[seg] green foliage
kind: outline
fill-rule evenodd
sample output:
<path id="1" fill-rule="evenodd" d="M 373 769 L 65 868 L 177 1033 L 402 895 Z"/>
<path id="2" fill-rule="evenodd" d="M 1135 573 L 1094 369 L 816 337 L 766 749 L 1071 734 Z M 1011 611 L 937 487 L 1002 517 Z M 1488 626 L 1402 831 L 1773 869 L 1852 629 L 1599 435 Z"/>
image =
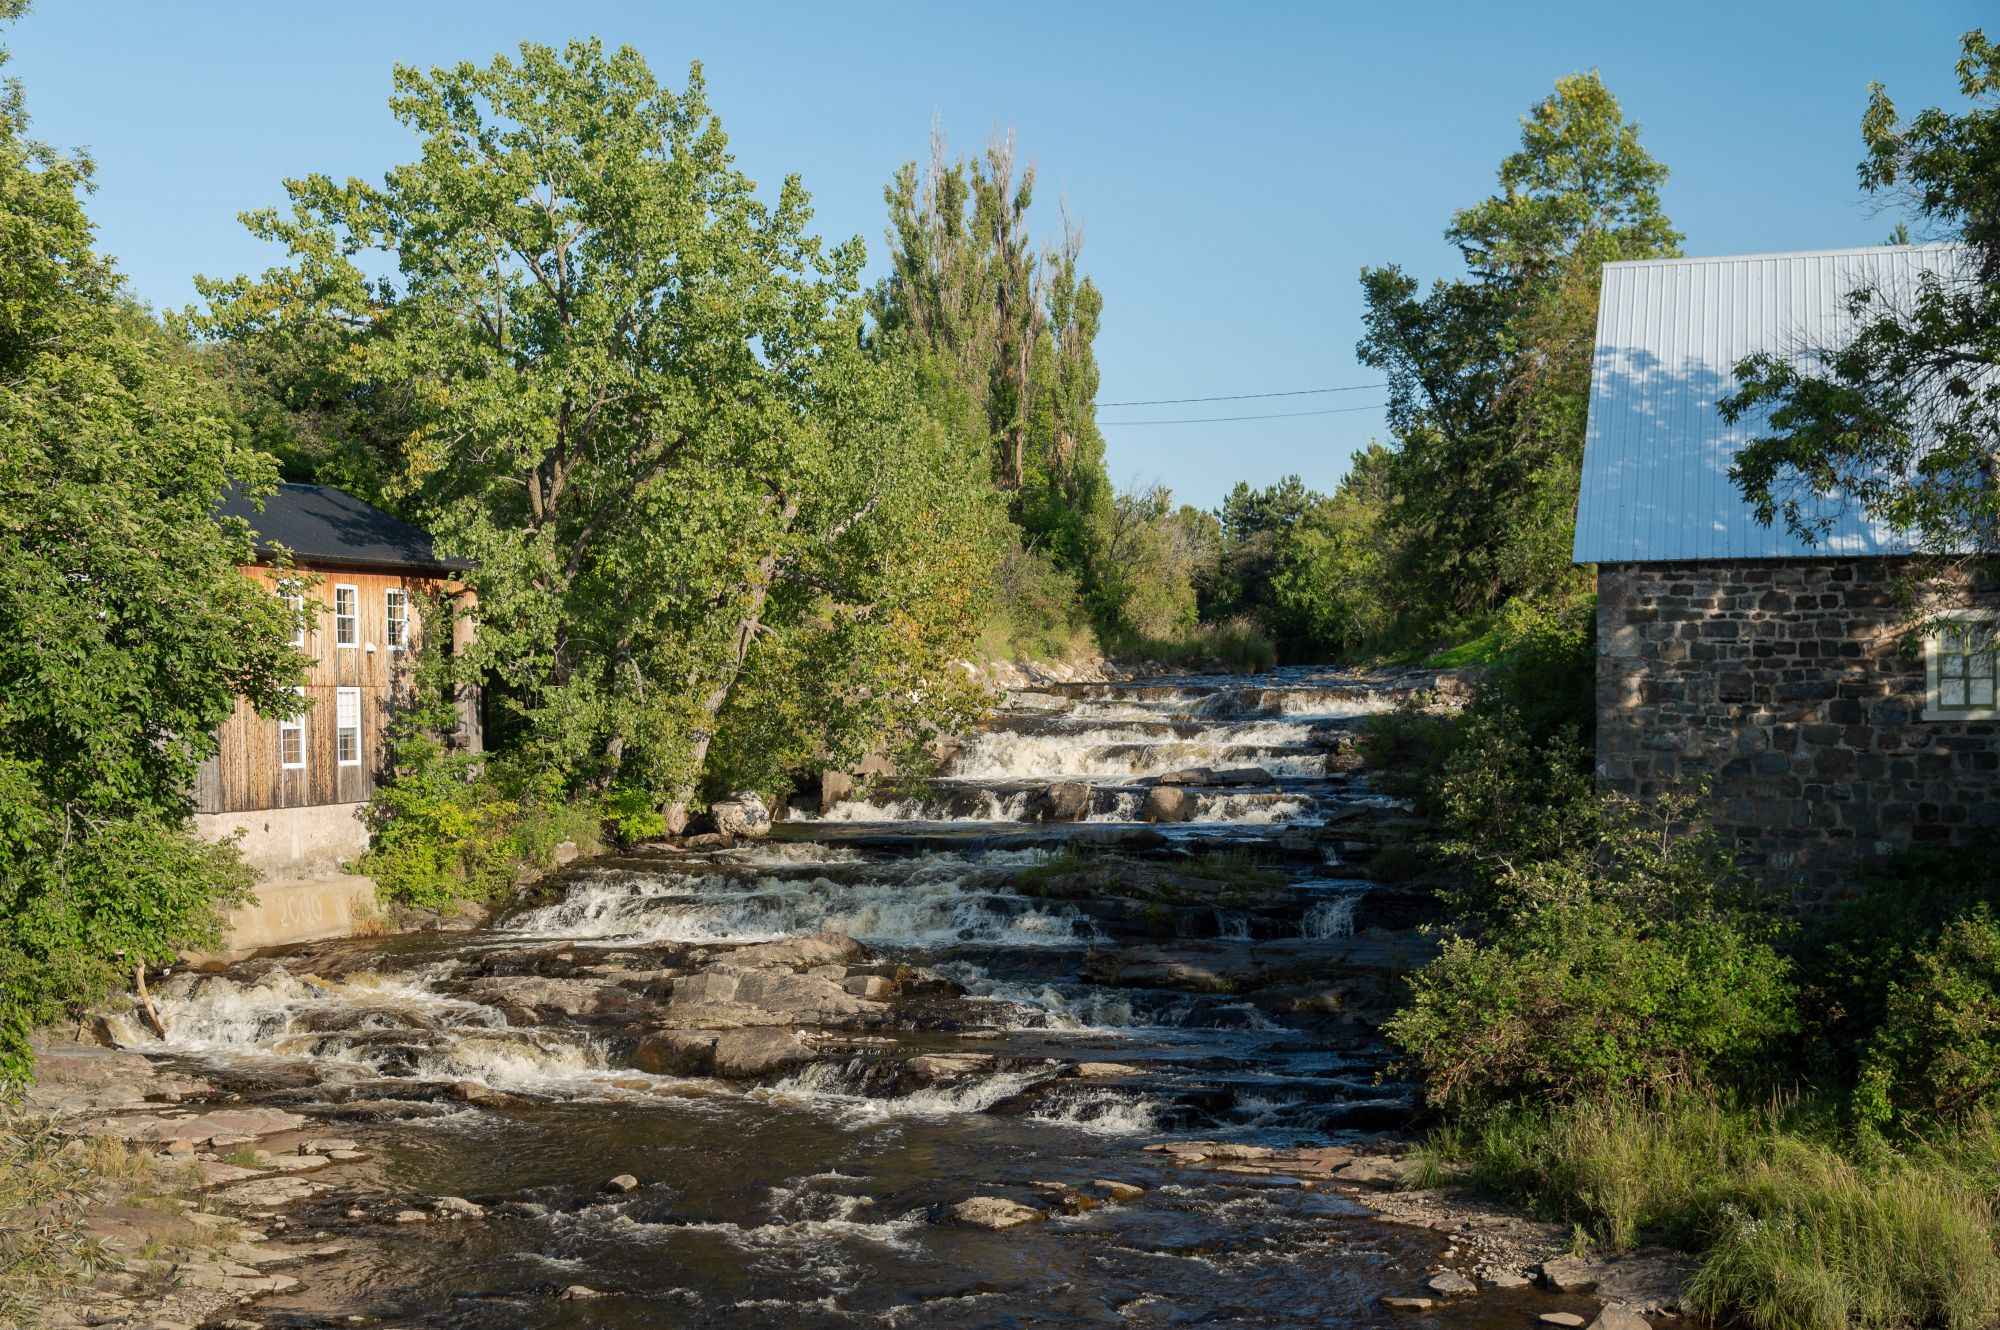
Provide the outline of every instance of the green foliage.
<path id="1" fill-rule="evenodd" d="M 0 625 L 0 905 L 0 1085 L 27 1073 L 26 1027 L 103 993 L 140 962 L 158 963 L 215 937 L 215 905 L 233 900 L 250 881 L 232 848 L 204 845 L 185 829 L 195 774 L 240 696 L 267 714 L 289 714 L 300 661 L 287 645 L 292 616 L 280 600 L 236 570 L 253 557 L 245 526 L 211 516 L 232 480 L 253 492 L 271 479 L 270 459 L 235 446 L 217 398 L 186 352 L 132 305 L 113 266 L 94 250 L 80 195 L 91 187 L 91 163 L 32 141 L 21 89 L 13 80 L 0 97 Z"/>
<path id="2" fill-rule="evenodd" d="M 531 43 L 489 65 L 395 70 L 391 110 L 420 140 L 419 156 L 373 183 L 315 175 L 288 182 L 291 210 L 248 215 L 250 230 L 287 251 L 288 263 L 261 276 L 200 283 L 208 304 L 189 324 L 241 356 L 258 386 L 310 418 L 314 456 L 370 455 L 389 500 L 429 522 L 447 550 L 473 558 L 482 619 L 477 661 L 496 683 L 497 737 L 569 793 L 625 785 L 658 793 L 667 826 L 678 827 L 708 787 L 778 785 L 786 767 L 822 752 L 841 758 L 891 738 L 913 742 L 963 722 L 977 700 L 949 664 L 971 641 L 993 540 L 983 451 L 922 405 L 923 363 L 895 336 L 864 346 L 859 240 L 828 246 L 808 233 L 810 200 L 795 177 L 761 202 L 707 104 L 698 66 L 680 92 L 660 85 L 637 53 L 580 40 L 560 50 Z"/>
<path id="3" fill-rule="evenodd" d="M 980 655 L 986 660 L 1018 660 L 1060 658 L 1087 655 L 1095 645 L 1076 578 L 1065 570 L 1043 549 L 1025 547 L 1016 537 L 1005 546 L 991 573 L 992 588 L 979 640 Z"/>
<path id="4" fill-rule="evenodd" d="M 1719 405 L 1731 421 L 1755 417 L 1763 431 L 1739 452 L 1730 474 L 1766 524 L 1782 515 L 1789 530 L 1811 542 L 1824 538 L 1834 515 L 1849 505 L 1909 537 L 1919 549 L 1936 556 L 2000 555 L 2000 488 L 1995 485 L 1994 439 L 2000 435 L 2000 214 L 2000 49 L 1978 29 L 1965 35 L 1956 74 L 1970 108 L 1959 114 L 1933 107 L 1904 122 L 1881 85 L 1874 85 L 1861 128 L 1868 153 L 1859 170 L 1864 188 L 1904 205 L 1967 252 L 1966 272 L 1924 278 L 1913 298 L 1894 298 L 1864 287 L 1849 294 L 1859 329 L 1845 346 L 1800 346 L 1794 354 L 1758 354 L 1737 367 L 1738 390 Z"/>
<path id="5" fill-rule="evenodd" d="M 1394 447 L 1385 460 L 1381 516 L 1391 556 L 1382 574 L 1420 630 L 1493 612 L 1511 599 L 1559 596 L 1576 586 L 1569 551 L 1581 455 L 1600 267 L 1604 262 L 1675 254 L 1678 238 L 1662 213 L 1658 191 L 1668 172 L 1639 145 L 1638 132 L 1596 74 L 1568 76 L 1522 120 L 1521 148 L 1500 164 L 1500 193 L 1457 214 L 1446 234 L 1463 254 L 1469 277 L 1438 283 L 1425 295 L 1416 280 L 1394 265 L 1363 270 L 1366 327 L 1358 356 L 1389 376 Z"/>
<path id="6" fill-rule="evenodd" d="M 1790 967 L 1774 946 L 1769 922 L 1676 899 L 1670 883 L 1645 881 L 1636 874 L 1614 881 L 1614 892 L 1591 891 L 1571 873 L 1512 879 L 1522 910 L 1510 923 L 1481 935 L 1449 937 L 1439 957 L 1412 978 L 1412 999 L 1385 1027 L 1413 1070 L 1424 1073 L 1424 1093 L 1433 1105 L 1461 1106 L 1529 1096 L 1561 1100 L 1753 1081 L 1796 1022 Z"/>
<path id="7" fill-rule="evenodd" d="M 1141 660 L 1192 670 L 1217 668 L 1246 673 L 1266 671 L 1277 665 L 1277 648 L 1259 624 L 1245 617 L 1222 622 L 1196 625 L 1168 637 L 1149 637 L 1136 634 L 1111 634 L 1109 640 L 1114 654 L 1124 659 Z"/>
<path id="8" fill-rule="evenodd" d="M 1858 1116 L 1882 1124 L 1896 1119 L 1908 1124 L 1960 1118 L 1978 1108 L 2000 1107 L 2000 927 L 1990 909 L 1982 904 L 1970 915 L 1949 921 L 1934 944 L 1914 955 L 1906 978 L 1888 985 L 1883 1019 L 1863 1050 L 1855 1098 Z"/>

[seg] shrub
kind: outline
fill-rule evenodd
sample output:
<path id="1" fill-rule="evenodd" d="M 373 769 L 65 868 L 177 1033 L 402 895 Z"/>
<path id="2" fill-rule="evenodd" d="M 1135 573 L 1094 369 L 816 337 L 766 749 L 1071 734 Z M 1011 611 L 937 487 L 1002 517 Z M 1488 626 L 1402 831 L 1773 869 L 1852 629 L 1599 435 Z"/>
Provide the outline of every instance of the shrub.
<path id="1" fill-rule="evenodd" d="M 1432 1104 L 1463 1107 L 1518 1097 L 1559 1100 L 1755 1080 L 1772 1043 L 1794 1028 L 1788 963 L 1755 930 L 1729 918 L 1687 918 L 1652 924 L 1610 899 L 1553 902 L 1532 918 L 1480 939 L 1449 938 L 1438 957 L 1412 978 L 1413 1000 L 1386 1025 L 1386 1033 L 1405 1053 L 1405 1066 L 1423 1073 L 1426 1096 Z"/>
<path id="2" fill-rule="evenodd" d="M 1946 925 L 1936 943 L 1913 957 L 1907 981 L 1889 984 L 1883 1020 L 1864 1048 L 1854 1099 L 1857 1117 L 1876 1124 L 1958 1118 L 2000 1098 L 2000 927 L 1990 910 L 1983 905 Z"/>

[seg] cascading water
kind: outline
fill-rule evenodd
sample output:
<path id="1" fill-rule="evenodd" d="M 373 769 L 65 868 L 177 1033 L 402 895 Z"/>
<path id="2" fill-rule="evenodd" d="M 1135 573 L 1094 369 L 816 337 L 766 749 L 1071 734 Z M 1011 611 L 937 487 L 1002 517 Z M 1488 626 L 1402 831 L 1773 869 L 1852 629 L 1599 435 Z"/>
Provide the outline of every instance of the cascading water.
<path id="1" fill-rule="evenodd" d="M 925 782 L 859 792 L 827 809 L 793 807 L 770 841 L 702 854 L 653 852 L 574 865 L 544 901 L 471 933 L 322 945 L 163 982 L 157 996 L 171 1039 L 149 1050 L 183 1057 L 247 1097 L 311 1110 L 389 1145 L 382 1187 L 470 1196 L 509 1219 L 456 1231 L 451 1243 L 397 1236 L 290 1300 L 301 1316 L 331 1305 L 408 1324 L 465 1326 L 1308 1325 L 1372 1323 L 1388 1272 L 1422 1269 L 1437 1241 L 1383 1229 L 1331 1195 L 1166 1173 L 1138 1145 L 1181 1135 L 1290 1145 L 1376 1130 L 1408 1113 L 1403 1089 L 1378 1083 L 1384 1052 L 1352 1011 L 1373 975 L 1421 944 L 1369 928 L 1370 884 L 1338 876 L 1365 848 L 1351 828 L 1396 811 L 1341 759 L 1361 718 L 1396 704 L 1396 688 L 1290 670 L 1266 679 L 1053 687 L 1018 696 Z M 807 1051 L 768 1072 L 719 1078 L 643 1057 L 639 1047 L 695 986 L 736 993 L 744 983 L 818 994 Z M 930 1221 L 970 1195 L 1041 1196 L 1119 1178 L 1149 1189 L 1143 1202 L 1067 1212 L 1033 1228 L 995 1234 Z M 751 949 L 830 933 L 856 940 L 865 956 L 753 971 Z M 1140 823 L 1158 789 L 1176 792 L 1185 820 Z M 549 1293 L 574 1282 L 609 1292 L 586 1311 Z M 607 1196 L 598 1184 L 617 1171 L 642 1179 L 636 1193 Z"/>

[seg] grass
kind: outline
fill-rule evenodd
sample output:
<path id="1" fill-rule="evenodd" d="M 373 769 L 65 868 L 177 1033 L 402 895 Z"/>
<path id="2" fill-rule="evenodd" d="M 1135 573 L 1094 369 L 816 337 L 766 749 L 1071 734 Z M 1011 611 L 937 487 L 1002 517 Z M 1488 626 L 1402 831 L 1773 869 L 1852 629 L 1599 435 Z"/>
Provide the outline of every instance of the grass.
<path id="1" fill-rule="evenodd" d="M 1502 628 L 1496 625 L 1477 636 L 1452 646 L 1433 652 L 1422 661 L 1423 668 L 1431 669 L 1453 669 L 1492 664 L 1499 659 L 1507 644 L 1507 638 Z"/>
<path id="2" fill-rule="evenodd" d="M 53 1120 L 22 1115 L 0 1116 L 0 1214 L 7 1218 L 0 1230 L 0 1324 L 28 1324 L 26 1317 L 53 1291 L 91 1273 L 108 1263 L 105 1251 L 85 1235 L 85 1211 L 97 1194 L 101 1179 L 91 1166 L 94 1143 L 65 1142 L 58 1134 Z"/>
<path id="3" fill-rule="evenodd" d="M 1931 1326 L 1968 1330 L 2000 1319 L 2000 1269 L 1993 1193 L 2000 1176 L 2000 1118 L 1982 1117 L 1901 1148 L 1843 1135 L 1831 1115 L 1792 1101 L 1741 1109 L 1704 1096 L 1686 1093 L 1659 1104 L 1585 1103 L 1554 1109 L 1515 1107 L 1440 1127 L 1420 1149 L 1413 1180 L 1424 1186 L 1455 1179 L 1523 1200 L 1546 1218 L 1578 1225 L 1596 1247 L 1614 1252 L 1652 1241 L 1701 1254 L 1686 1302 L 1698 1314 L 1763 1330 L 1836 1330 Z"/>

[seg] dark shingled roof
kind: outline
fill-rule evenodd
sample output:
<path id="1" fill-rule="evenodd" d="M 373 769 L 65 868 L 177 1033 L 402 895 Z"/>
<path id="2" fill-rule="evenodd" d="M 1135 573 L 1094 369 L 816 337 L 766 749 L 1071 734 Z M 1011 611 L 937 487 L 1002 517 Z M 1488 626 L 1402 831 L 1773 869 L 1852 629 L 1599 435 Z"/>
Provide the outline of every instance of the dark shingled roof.
<path id="1" fill-rule="evenodd" d="M 219 507 L 219 515 L 243 518 L 257 535 L 260 553 L 282 545 L 300 562 L 328 562 L 363 566 L 436 572 L 461 572 L 472 566 L 467 561 L 438 557 L 431 534 L 337 488 L 325 485 L 285 483 L 266 499 L 261 513 L 241 493 L 231 492 Z"/>

